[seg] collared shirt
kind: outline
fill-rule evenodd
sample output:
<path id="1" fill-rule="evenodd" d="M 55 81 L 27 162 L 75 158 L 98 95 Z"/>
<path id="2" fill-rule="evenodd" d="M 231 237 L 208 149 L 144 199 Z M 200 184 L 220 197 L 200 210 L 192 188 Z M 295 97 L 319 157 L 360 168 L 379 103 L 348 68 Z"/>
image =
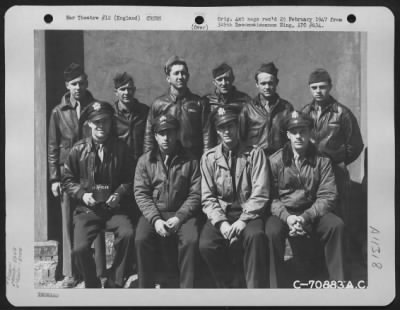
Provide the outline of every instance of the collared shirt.
<path id="1" fill-rule="evenodd" d="M 77 100 L 72 96 L 70 96 L 70 101 L 71 105 L 75 110 L 77 114 L 78 119 L 80 118 L 81 110 L 81 105 L 79 101 Z"/>
<path id="2" fill-rule="evenodd" d="M 103 144 L 97 143 L 93 140 L 94 147 L 96 151 L 95 163 L 94 170 L 94 176 L 95 184 L 110 184 L 109 169 L 109 164 L 110 166 L 108 155 L 109 144 L 107 140 Z"/>
<path id="3" fill-rule="evenodd" d="M 273 110 L 278 103 L 280 97 L 275 94 L 271 99 L 272 100 L 268 100 L 262 95 L 260 95 L 260 102 L 262 106 L 268 114 L 271 114 Z"/>
<path id="4" fill-rule="evenodd" d="M 118 112 L 120 112 L 119 114 L 123 116 L 126 120 L 128 120 L 132 119 L 134 112 L 134 103 L 132 102 L 125 104 L 120 101 L 118 101 L 117 106 Z"/>
<path id="5" fill-rule="evenodd" d="M 235 174 L 236 170 L 237 156 L 238 148 L 236 147 L 235 149 L 231 150 L 227 148 L 223 143 L 222 146 L 222 152 L 224 156 L 228 166 L 229 167 L 232 180 L 233 197 L 234 195 L 236 198 L 236 185 L 235 178 L 236 180 Z"/>

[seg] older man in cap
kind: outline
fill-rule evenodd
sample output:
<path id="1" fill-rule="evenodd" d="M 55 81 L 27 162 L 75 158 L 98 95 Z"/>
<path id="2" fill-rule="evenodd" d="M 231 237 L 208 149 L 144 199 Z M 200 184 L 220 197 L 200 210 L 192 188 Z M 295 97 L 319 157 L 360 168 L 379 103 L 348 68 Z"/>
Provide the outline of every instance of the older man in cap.
<path id="1" fill-rule="evenodd" d="M 212 70 L 213 82 L 215 86 L 215 91 L 212 93 L 205 96 L 206 101 L 210 111 L 211 112 L 220 107 L 223 107 L 227 105 L 234 105 L 241 109 L 245 103 L 252 99 L 246 94 L 242 92 L 237 90 L 235 86 L 233 85 L 235 78 L 232 67 L 225 63 L 222 63 Z M 210 119 L 208 125 L 209 136 L 207 150 L 215 146 L 219 143 L 217 134 L 215 128 L 213 127 L 213 123 Z"/>
<path id="2" fill-rule="evenodd" d="M 63 268 L 62 272 L 65 277 L 63 283 L 63 288 L 69 288 L 77 285 L 77 275 L 74 269 L 71 261 L 72 237 L 72 209 L 69 197 L 61 188 L 61 179 L 64 173 L 64 163 L 70 150 L 74 143 L 80 139 L 79 120 L 82 111 L 93 99 L 92 94 L 87 90 L 88 84 L 87 76 L 83 69 L 79 64 L 71 63 L 64 71 L 65 86 L 68 91 L 62 96 L 61 101 L 51 112 L 48 133 L 48 156 L 49 178 L 53 195 L 60 198 L 62 214 L 62 241 L 63 257 L 62 255 Z"/>
<path id="3" fill-rule="evenodd" d="M 266 64 L 262 64 L 255 74 L 256 87 L 259 93 L 254 99 L 245 105 L 240 116 L 241 136 L 247 145 L 252 146 L 258 146 L 263 149 L 268 156 L 281 148 L 286 143 L 287 139 L 283 126 L 285 118 L 293 109 L 293 105 L 280 97 L 277 92 L 277 87 L 279 82 L 278 75 L 278 70 L 272 61 Z"/>
<path id="4" fill-rule="evenodd" d="M 159 116 L 167 113 L 173 115 L 178 121 L 180 126 L 178 132 L 178 138 L 185 150 L 193 154 L 196 158 L 200 158 L 206 145 L 208 145 L 208 138 L 206 122 L 207 112 L 206 106 L 204 100 L 190 91 L 187 85 L 190 76 L 187 64 L 181 57 L 173 56 L 165 63 L 164 71 L 166 75 L 166 79 L 169 84 L 169 89 L 167 93 L 157 98 L 150 107 L 149 115 L 147 121 L 145 136 L 144 147 L 145 152 L 157 147 L 152 129 L 152 124 Z"/>
<path id="5" fill-rule="evenodd" d="M 235 259 L 232 249 L 243 249 L 243 265 L 247 288 L 256 288 L 267 287 L 267 248 L 264 228 L 263 213 L 269 201 L 269 173 L 266 156 L 260 148 L 252 148 L 242 147 L 239 142 L 238 127 L 238 118 L 239 110 L 232 106 L 217 108 L 213 113 L 213 121 L 220 139 L 221 143 L 204 154 L 201 160 L 201 170 L 202 178 L 201 185 L 203 210 L 208 219 L 202 231 L 200 239 L 200 252 L 209 268 L 218 288 L 226 288 L 231 286 L 231 280 L 230 262 Z"/>
<path id="6" fill-rule="evenodd" d="M 148 110 L 149 110 L 148 106 L 140 102 L 134 97 L 136 89 L 132 76 L 124 72 L 122 73 L 118 73 L 114 78 L 114 90 L 117 100 L 114 104 L 115 114 L 114 113 L 116 131 L 119 138 L 125 141 L 128 145 L 133 153 L 136 162 L 143 153 L 143 147 L 144 135 Z"/>
<path id="7" fill-rule="evenodd" d="M 312 138 L 319 151 L 330 157 L 332 161 L 339 193 L 339 213 L 343 218 L 348 225 L 348 206 L 346 206 L 348 200 L 347 196 L 350 191 L 350 179 L 346 166 L 355 161 L 361 153 L 363 149 L 363 142 L 358 123 L 351 110 L 339 102 L 329 94 L 332 88 L 332 81 L 328 72 L 324 69 L 317 69 L 310 74 L 309 81 L 309 86 L 313 101 L 301 110 L 314 120 L 314 126 L 312 132 Z"/>
<path id="8" fill-rule="evenodd" d="M 157 248 L 161 249 L 166 271 L 164 275 L 163 284 L 173 284 L 172 278 L 179 270 L 180 288 L 194 288 L 196 259 L 198 254 L 200 197 L 200 173 L 198 160 L 184 150 L 178 139 L 179 121 L 170 114 L 166 114 L 154 119 L 153 130 L 158 147 L 143 155 L 139 160 L 136 171 L 134 186 L 135 198 L 143 215 L 139 220 L 135 242 L 138 260 L 139 288 L 155 288 L 155 274 L 154 270 L 161 262 L 156 253 Z"/>
<path id="9" fill-rule="evenodd" d="M 272 179 L 271 208 L 272 216 L 266 221 L 266 233 L 269 240 L 270 260 L 270 286 L 274 288 L 283 286 L 286 277 L 284 264 L 285 240 L 288 236 L 296 261 L 311 262 L 304 258 L 314 251 L 304 251 L 308 248 L 311 239 L 306 237 L 315 237 L 323 244 L 326 263 L 330 280 L 344 280 L 343 259 L 343 238 L 344 224 L 342 220 L 333 213 L 336 206 L 337 192 L 334 174 L 330 159 L 319 154 L 315 145 L 311 143 L 313 120 L 301 112 L 293 111 L 287 118 L 286 128 L 289 141 L 285 146 L 270 157 L 270 162 Z M 298 271 L 304 266 L 299 265 Z"/>
<path id="10" fill-rule="evenodd" d="M 101 230 L 113 231 L 115 238 L 114 245 L 116 249 L 115 259 L 105 286 L 112 288 L 123 287 L 127 266 L 133 262 L 134 232 L 133 226 L 127 214 L 132 206 L 132 199 L 127 199 L 132 188 L 133 164 L 134 162 L 126 144 L 112 135 L 114 109 L 109 103 L 94 100 L 85 110 L 82 116 L 88 120 L 88 125 L 91 130 L 91 136 L 81 140 L 73 146 L 64 165 L 63 188 L 74 201 L 76 206 L 73 217 L 74 229 L 73 260 L 84 279 L 86 288 L 96 288 L 101 287 L 101 283 L 96 274 L 96 267 L 90 248 L 93 241 Z"/>

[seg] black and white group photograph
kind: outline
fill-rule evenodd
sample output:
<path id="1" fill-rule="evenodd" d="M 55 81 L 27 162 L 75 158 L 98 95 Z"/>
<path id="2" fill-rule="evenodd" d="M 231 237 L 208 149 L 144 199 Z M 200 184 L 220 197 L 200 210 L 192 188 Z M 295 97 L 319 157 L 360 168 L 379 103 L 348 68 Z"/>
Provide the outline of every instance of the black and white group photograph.
<path id="1" fill-rule="evenodd" d="M 34 32 L 35 57 L 35 177 L 40 204 L 35 205 L 35 252 L 34 279 L 36 288 L 183 288 L 323 288 L 367 287 L 367 132 L 365 95 L 365 34 L 358 32 L 225 32 L 89 30 L 44 30 Z"/>
<path id="2" fill-rule="evenodd" d="M 395 274 L 394 47 L 394 17 L 384 7 L 261 7 L 39 6 L 15 6 L 5 13 L 5 41 L 6 223 L 6 298 L 13 306 L 292 306 L 383 306 L 395 299 Z"/>

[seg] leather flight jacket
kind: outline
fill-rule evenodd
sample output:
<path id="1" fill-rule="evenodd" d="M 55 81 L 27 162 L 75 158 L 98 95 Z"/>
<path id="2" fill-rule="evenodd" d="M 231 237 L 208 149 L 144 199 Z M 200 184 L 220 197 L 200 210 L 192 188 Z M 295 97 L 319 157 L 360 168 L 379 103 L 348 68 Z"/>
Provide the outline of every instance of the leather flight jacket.
<path id="1" fill-rule="evenodd" d="M 51 183 L 61 181 L 61 175 L 60 168 L 63 166 L 71 148 L 82 137 L 80 136 L 79 123 L 76 112 L 70 101 L 70 94 L 68 91 L 62 98 L 60 103 L 51 111 L 48 133 L 48 155 L 49 175 L 49 179 Z M 89 91 L 86 91 L 86 96 L 80 101 L 81 111 L 91 102 L 95 99 Z"/>
<path id="2" fill-rule="evenodd" d="M 157 147 L 152 128 L 153 120 L 161 115 L 169 113 L 178 119 L 180 127 L 178 131 L 178 138 L 185 150 L 193 154 L 196 158 L 200 158 L 203 152 L 204 148 L 208 143 L 208 134 L 206 128 L 206 118 L 208 114 L 207 107 L 203 99 L 193 93 L 187 88 L 185 92 L 182 96 L 177 97 L 169 90 L 167 94 L 159 97 L 154 101 L 150 108 L 146 126 L 144 142 L 144 152 L 147 152 Z"/>
<path id="3" fill-rule="evenodd" d="M 246 146 L 257 146 L 263 149 L 267 155 L 271 155 L 282 147 L 288 140 L 285 128 L 284 129 L 286 117 L 294 110 L 292 104 L 276 95 L 276 100 L 269 114 L 262 105 L 260 95 L 259 93 L 255 98 L 244 106 L 240 115 L 240 135 Z"/>

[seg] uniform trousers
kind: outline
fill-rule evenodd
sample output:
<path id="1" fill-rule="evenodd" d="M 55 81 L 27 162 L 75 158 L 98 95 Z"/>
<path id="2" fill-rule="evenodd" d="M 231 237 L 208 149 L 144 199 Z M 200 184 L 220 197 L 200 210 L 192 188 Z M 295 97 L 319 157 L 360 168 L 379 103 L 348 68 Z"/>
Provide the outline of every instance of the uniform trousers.
<path id="1" fill-rule="evenodd" d="M 267 251 L 267 245 L 263 227 L 264 223 L 262 219 L 256 219 L 248 222 L 241 234 L 238 241 L 230 246 L 229 241 L 224 238 L 218 228 L 211 224 L 208 219 L 205 224 L 201 233 L 199 249 L 202 256 L 209 268 L 218 288 L 228 288 L 231 284 L 232 276 L 230 268 L 232 265 L 232 260 L 235 260 L 237 255 L 243 255 L 243 268 L 245 275 L 246 284 L 248 288 L 266 288 L 268 283 L 267 276 L 267 262 L 268 258 Z"/>
<path id="2" fill-rule="evenodd" d="M 102 230 L 110 231 L 114 233 L 115 258 L 109 274 L 109 280 L 118 287 L 123 287 L 127 268 L 132 262 L 134 255 L 134 237 L 135 233 L 134 228 L 128 216 L 124 214 L 99 214 L 92 212 L 84 212 L 76 210 L 73 218 L 74 224 L 74 244 L 72 256 L 78 270 L 83 276 L 86 288 L 102 287 L 100 281 L 96 273 L 96 265 L 91 252 L 91 245 L 94 240 Z"/>
<path id="3" fill-rule="evenodd" d="M 156 265 L 164 264 L 164 271 L 163 275 L 166 279 L 170 279 L 179 273 L 180 288 L 193 288 L 195 279 L 195 271 L 198 264 L 198 243 L 199 239 L 200 223 L 197 218 L 192 218 L 183 223 L 176 233 L 166 237 L 161 237 L 147 219 L 141 216 L 138 223 L 135 242 L 137 256 L 138 276 L 138 282 L 139 288 L 155 288 L 155 271 Z M 158 252 L 162 256 L 157 256 Z"/>
<path id="4" fill-rule="evenodd" d="M 288 234 L 289 230 L 288 225 L 276 216 L 270 216 L 266 222 L 265 229 L 268 240 L 270 255 L 270 267 L 270 287 L 275 288 L 282 287 L 286 277 L 284 263 L 285 243 L 287 237 L 293 252 L 294 259 L 299 259 L 304 261 L 305 257 L 310 254 L 308 246 L 312 239 L 303 236 L 289 237 Z M 339 217 L 332 213 L 327 213 L 312 224 L 310 234 L 316 237 L 323 246 L 326 266 L 328 271 L 330 280 L 344 280 L 344 223 Z"/>
<path id="5" fill-rule="evenodd" d="M 73 209 L 74 211 L 73 201 L 66 192 L 62 192 L 60 201 L 62 214 L 62 249 L 63 253 L 62 257 L 63 275 L 67 277 L 73 277 L 77 279 L 79 276 L 75 266 L 72 262 L 73 234 Z M 104 235 L 102 232 L 95 240 L 94 244 L 95 252 L 94 254 L 96 263 L 97 273 L 99 277 L 103 275 L 106 268 L 105 249 L 105 240 Z M 63 165 L 61 168 L 61 175 L 64 171 Z"/>

